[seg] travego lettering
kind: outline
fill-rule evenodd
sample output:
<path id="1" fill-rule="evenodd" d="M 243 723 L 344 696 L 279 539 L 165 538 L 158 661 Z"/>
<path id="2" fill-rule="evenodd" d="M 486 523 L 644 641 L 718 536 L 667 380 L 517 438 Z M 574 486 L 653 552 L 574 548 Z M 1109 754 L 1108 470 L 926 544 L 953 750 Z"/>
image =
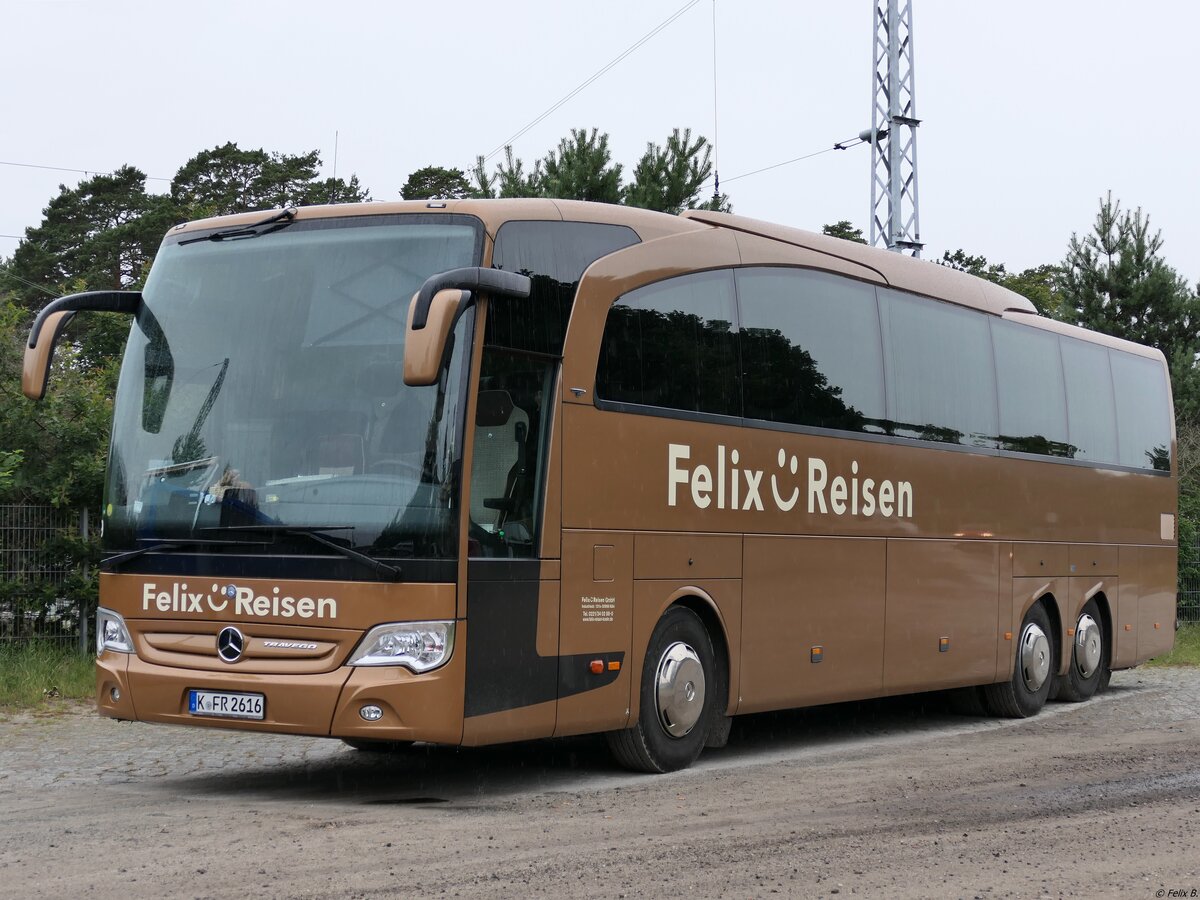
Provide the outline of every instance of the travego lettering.
<path id="1" fill-rule="evenodd" d="M 269 595 L 256 595 L 251 587 L 229 585 L 224 587 L 213 584 L 210 592 L 192 592 L 187 583 L 173 583 L 169 589 L 160 589 L 156 583 L 143 584 L 142 608 L 143 612 L 204 614 L 232 614 L 250 617 L 266 618 L 335 619 L 337 615 L 337 599 L 330 597 L 295 597 L 283 595 L 280 588 L 274 587 Z"/>
<path id="2" fill-rule="evenodd" d="M 804 496 L 809 515 L 825 515 L 909 519 L 913 517 L 914 491 L 911 482 L 860 476 L 858 460 L 851 461 L 849 473 L 831 475 L 828 463 L 819 457 L 809 457 L 804 467 L 805 485 L 797 484 L 801 467 L 799 457 L 778 449 L 776 472 L 753 468 L 743 463 L 739 450 L 718 445 L 711 465 L 702 463 L 691 467 L 692 447 L 685 444 L 668 444 L 667 500 L 669 506 L 674 507 L 688 500 L 699 510 L 712 508 L 745 511 L 764 511 L 771 502 L 781 512 L 791 512 Z"/>

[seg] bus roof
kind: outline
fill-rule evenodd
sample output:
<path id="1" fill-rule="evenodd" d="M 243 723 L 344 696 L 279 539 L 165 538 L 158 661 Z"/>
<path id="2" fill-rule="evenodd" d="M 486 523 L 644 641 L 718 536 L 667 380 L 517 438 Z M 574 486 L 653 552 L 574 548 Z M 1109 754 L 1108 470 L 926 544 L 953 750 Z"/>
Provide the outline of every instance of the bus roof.
<path id="1" fill-rule="evenodd" d="M 951 268 L 850 241 L 745 217 L 702 210 L 687 210 L 680 215 L 685 218 L 764 237 L 851 261 L 873 270 L 890 286 L 941 299 L 1000 315 L 1009 310 L 1036 313 L 1035 305 L 1021 295 L 988 281 Z"/>
<path id="2" fill-rule="evenodd" d="M 1144 355 L 1162 358 L 1156 350 L 1044 318 L 1027 298 L 996 284 L 948 267 L 825 235 L 732 214 L 687 209 L 678 216 L 637 208 L 612 204 L 545 198 L 511 199 L 416 200 L 298 207 L 297 220 L 410 213 L 457 213 L 477 217 L 492 237 L 504 222 L 517 220 L 536 221 L 557 220 L 625 225 L 633 229 L 645 243 L 663 237 L 718 228 L 754 235 L 853 262 L 875 272 L 883 284 L 910 291 Z M 260 210 L 182 223 L 171 230 L 171 235 L 199 230 L 260 222 L 266 211 Z"/>

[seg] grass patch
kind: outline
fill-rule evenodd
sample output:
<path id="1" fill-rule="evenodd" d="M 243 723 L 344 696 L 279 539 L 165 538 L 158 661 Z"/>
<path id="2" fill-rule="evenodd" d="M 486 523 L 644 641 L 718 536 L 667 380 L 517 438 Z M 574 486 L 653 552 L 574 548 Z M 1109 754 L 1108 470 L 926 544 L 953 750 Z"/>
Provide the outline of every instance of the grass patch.
<path id="1" fill-rule="evenodd" d="M 1144 664 L 1148 666 L 1200 666 L 1200 623 L 1183 624 L 1176 633 L 1174 648 L 1169 654 L 1155 658 Z"/>
<path id="2" fill-rule="evenodd" d="M 0 646 L 0 709 L 6 710 L 42 708 L 59 704 L 64 700 L 82 700 L 91 698 L 94 691 L 95 677 L 94 673 L 95 657 L 90 653 L 81 653 L 78 649 L 44 642 L 7 642 Z"/>

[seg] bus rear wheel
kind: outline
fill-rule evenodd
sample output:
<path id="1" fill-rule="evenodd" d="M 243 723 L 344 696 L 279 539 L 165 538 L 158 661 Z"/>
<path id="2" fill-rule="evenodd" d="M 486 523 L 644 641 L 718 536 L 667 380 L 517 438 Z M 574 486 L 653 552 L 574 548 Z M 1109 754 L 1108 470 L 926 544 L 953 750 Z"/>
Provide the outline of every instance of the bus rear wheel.
<path id="1" fill-rule="evenodd" d="M 651 636 L 643 667 L 640 688 L 640 714 L 633 727 L 605 734 L 610 749 L 621 766 L 637 771 L 660 773 L 686 768 L 698 757 L 706 742 L 715 696 L 714 652 L 711 639 L 700 618 L 688 608 L 677 606 L 669 609 L 658 622 Z"/>
<path id="2" fill-rule="evenodd" d="M 1013 675 L 1009 681 L 985 686 L 983 692 L 986 708 L 993 715 L 1015 718 L 1024 718 L 1036 714 L 1046 703 L 1055 679 L 1055 657 L 1053 631 L 1045 608 L 1039 603 L 1032 606 L 1024 618 L 1017 643 Z"/>
<path id="3" fill-rule="evenodd" d="M 1059 680 L 1058 698 L 1072 702 L 1081 702 L 1089 699 L 1106 685 L 1110 661 L 1110 653 L 1108 639 L 1096 600 L 1088 601 L 1081 612 L 1076 624 L 1074 638 L 1072 642 L 1072 659 L 1066 676 Z"/>

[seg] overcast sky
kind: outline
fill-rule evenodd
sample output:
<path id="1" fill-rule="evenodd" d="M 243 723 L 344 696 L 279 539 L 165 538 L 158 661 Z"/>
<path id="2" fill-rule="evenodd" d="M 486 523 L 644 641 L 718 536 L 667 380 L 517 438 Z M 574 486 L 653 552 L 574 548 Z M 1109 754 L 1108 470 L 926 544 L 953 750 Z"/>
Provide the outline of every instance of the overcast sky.
<path id="1" fill-rule="evenodd" d="M 338 138 L 337 175 L 356 174 L 376 199 L 394 199 L 411 170 L 430 164 L 468 168 L 681 7 L 686 0 L 511 0 L 507 3 L 454 0 L 227 2 L 0 0 L 2 111 L 0 161 L 103 171 L 128 163 L 165 180 L 198 151 L 224 143 L 291 153 L 319 149 L 329 174 Z M 1007 0 L 1003 3 L 914 0 L 921 231 L 928 259 L 959 246 L 1015 269 L 1061 260 L 1072 231 L 1085 232 L 1105 191 L 1148 212 L 1165 239 L 1164 255 L 1190 282 L 1200 280 L 1195 69 L 1200 3 L 1181 0 Z M 722 184 L 737 213 L 810 229 L 844 218 L 868 229 L 870 161 L 867 146 L 829 153 L 751 177 L 735 176 L 830 146 L 870 126 L 872 0 L 715 0 L 717 63 L 715 123 L 713 64 L 714 0 L 704 0 L 515 142 L 515 153 L 531 164 L 575 126 L 608 131 L 616 160 L 631 168 L 649 140 L 663 141 L 673 127 L 687 127 L 716 140 Z M 0 256 L 8 256 L 62 182 L 74 186 L 81 175 L 0 165 Z M 150 190 L 166 190 L 167 180 L 151 181 Z"/>

